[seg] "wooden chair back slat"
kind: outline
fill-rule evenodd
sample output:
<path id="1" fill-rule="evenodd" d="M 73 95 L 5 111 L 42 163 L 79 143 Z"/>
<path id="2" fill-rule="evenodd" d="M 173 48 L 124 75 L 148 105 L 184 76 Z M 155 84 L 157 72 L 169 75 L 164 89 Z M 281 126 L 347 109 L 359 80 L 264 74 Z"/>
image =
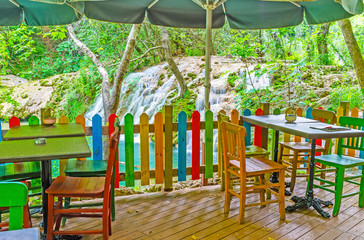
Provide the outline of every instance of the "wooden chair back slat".
<path id="1" fill-rule="evenodd" d="M 231 123 L 223 121 L 221 125 L 221 131 L 223 147 L 225 168 L 226 169 L 230 168 L 229 161 L 227 160 L 236 160 L 240 162 L 240 168 L 241 174 L 246 175 L 245 149 L 245 141 L 246 131 L 244 127 Z"/>

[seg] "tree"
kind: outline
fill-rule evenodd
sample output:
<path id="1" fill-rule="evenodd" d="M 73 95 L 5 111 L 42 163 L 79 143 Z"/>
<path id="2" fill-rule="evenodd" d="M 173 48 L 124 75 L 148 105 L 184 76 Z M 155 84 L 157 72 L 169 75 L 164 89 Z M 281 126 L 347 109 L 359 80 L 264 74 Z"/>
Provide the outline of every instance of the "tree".
<path id="1" fill-rule="evenodd" d="M 74 42 L 93 62 L 96 66 L 98 71 L 102 77 L 102 94 L 105 120 L 106 122 L 111 113 L 116 113 L 119 105 L 120 95 L 121 86 L 126 73 L 129 66 L 130 62 L 135 46 L 137 37 L 139 34 L 141 28 L 141 24 L 134 24 L 129 34 L 127 42 L 123 56 L 119 64 L 114 76 L 114 83 L 112 89 L 111 87 L 110 78 L 109 74 L 97 56 L 83 43 L 78 39 L 74 31 L 73 25 L 68 25 L 67 29 L 71 38 Z"/>
<path id="2" fill-rule="evenodd" d="M 358 44 L 355 38 L 352 28 L 351 23 L 349 19 L 344 19 L 339 21 L 339 25 L 342 31 L 348 50 L 352 59 L 353 63 L 360 86 L 361 90 L 364 91 L 364 60 L 362 55 Z"/>
<path id="3" fill-rule="evenodd" d="M 320 28 L 321 31 L 318 34 L 316 39 L 317 43 L 317 47 L 320 59 L 320 63 L 327 65 L 329 64 L 329 58 L 328 49 L 327 36 L 329 32 L 330 27 L 330 23 L 325 23 L 327 24 L 323 24 Z"/>
<path id="4" fill-rule="evenodd" d="M 187 86 L 183 77 L 176 64 L 174 60 L 171 52 L 170 45 L 169 36 L 165 28 L 165 27 L 160 26 L 161 31 L 161 35 L 162 35 L 161 39 L 163 50 L 164 48 L 165 57 L 168 63 L 171 70 L 175 76 L 178 83 L 179 83 L 180 89 L 180 97 L 183 97 L 187 88 Z"/>

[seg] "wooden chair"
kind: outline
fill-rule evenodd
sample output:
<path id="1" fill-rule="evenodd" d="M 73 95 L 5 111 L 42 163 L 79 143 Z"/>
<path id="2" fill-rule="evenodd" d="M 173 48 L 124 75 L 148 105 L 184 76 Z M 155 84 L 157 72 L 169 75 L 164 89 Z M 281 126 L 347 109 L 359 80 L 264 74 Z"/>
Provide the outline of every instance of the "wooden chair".
<path id="1" fill-rule="evenodd" d="M 28 205 L 28 190 L 27 186 L 23 183 L 19 182 L 0 182 L 0 191 L 1 195 L 0 200 L 0 210 L 9 210 L 9 222 L 4 222 L 0 223 L 0 231 L 11 230 L 16 230 L 24 228 L 31 228 L 31 223 Z"/>
<path id="2" fill-rule="evenodd" d="M 65 167 L 64 172 L 66 176 L 77 177 L 94 177 L 105 176 L 107 170 L 108 160 L 93 159 L 92 161 L 80 159 L 68 159 Z M 112 186 L 111 209 L 112 220 L 115 220 L 115 210 L 114 189 L 114 185 Z M 73 207 L 70 205 L 71 199 L 66 197 L 64 207 L 65 208 Z M 64 226 L 66 221 L 66 217 L 62 221 L 62 226 Z M 83 204 L 86 205 L 88 204 Z"/>
<path id="3" fill-rule="evenodd" d="M 364 166 L 364 159 L 357 158 L 344 155 L 344 149 L 352 149 L 360 151 L 364 151 L 364 138 L 357 138 L 353 138 L 339 139 L 338 148 L 337 154 L 332 154 L 320 156 L 315 157 L 315 161 L 322 164 L 336 168 L 335 174 L 336 172 L 335 180 L 334 182 L 324 179 L 317 177 L 313 179 L 325 183 L 325 185 L 318 185 L 314 184 L 314 187 L 323 189 L 330 192 L 335 194 L 335 202 L 333 212 L 333 216 L 337 216 L 339 212 L 342 198 L 349 197 L 359 194 L 359 207 L 364 207 L 364 167 L 362 167 L 361 174 L 352 176 L 345 177 L 345 171 L 346 169 L 360 166 Z M 339 122 L 341 126 L 355 128 L 355 129 L 364 130 L 364 119 L 351 117 L 340 117 Z M 348 182 L 359 186 L 359 191 L 354 192 L 343 195 L 343 186 L 344 182 Z M 330 171 L 330 169 L 322 169 L 315 172 L 320 173 L 327 171 Z M 352 181 L 359 178 L 360 182 Z M 330 189 L 330 187 L 334 187 L 334 189 Z"/>
<path id="4" fill-rule="evenodd" d="M 284 186 L 285 168 L 283 165 L 268 160 L 263 158 L 246 158 L 245 143 L 246 130 L 244 127 L 223 121 L 221 124 L 221 130 L 224 160 L 225 174 L 225 202 L 224 209 L 225 213 L 228 213 L 230 208 L 230 204 L 232 196 L 237 196 L 240 200 L 238 221 L 240 225 L 244 219 L 245 208 L 251 206 L 255 206 L 259 205 L 264 206 L 270 203 L 279 203 L 280 217 L 281 219 L 285 219 L 285 190 Z M 246 204 L 246 195 L 250 193 L 260 193 L 260 202 L 258 203 Z M 271 183 L 265 180 L 265 173 L 279 172 L 279 183 Z M 233 176 L 240 178 L 240 192 L 236 192 L 231 186 L 230 181 Z M 259 185 L 252 184 L 251 187 L 247 185 L 247 177 L 259 177 Z M 278 197 L 278 200 L 265 201 L 265 191 L 269 191 Z M 271 189 L 273 188 L 278 189 L 278 193 Z"/>
<path id="5" fill-rule="evenodd" d="M 111 136 L 110 141 L 110 150 L 106 175 L 105 177 L 92 177 L 88 178 L 82 177 L 58 176 L 56 179 L 46 191 L 48 195 L 48 224 L 47 239 L 52 240 L 54 235 L 75 235 L 102 234 L 104 239 L 108 239 L 108 236 L 111 235 L 111 212 L 110 208 L 111 200 L 111 191 L 114 180 L 115 168 L 117 154 L 120 134 L 119 122 L 115 121 L 117 125 L 114 132 Z M 102 230 L 67 231 L 59 231 L 62 217 L 72 218 L 73 217 L 98 217 L 102 218 Z M 65 197 L 94 198 L 103 198 L 103 204 L 102 208 L 62 209 L 62 202 Z M 58 196 L 58 202 L 54 208 L 54 198 Z M 55 230 L 53 230 L 54 224 L 55 226 Z"/>
<path id="6" fill-rule="evenodd" d="M 307 142 L 280 142 L 279 148 L 278 161 L 288 166 L 287 170 L 291 176 L 290 189 L 291 193 L 294 189 L 296 180 L 296 177 L 308 177 L 309 167 L 309 155 L 311 151 L 311 143 Z M 325 110 L 317 109 L 313 109 L 312 113 L 313 119 L 317 120 L 321 122 L 333 124 L 335 123 L 336 116 L 334 112 Z M 324 141 L 325 142 L 324 146 L 316 145 L 316 152 L 320 152 L 324 154 L 328 153 L 330 146 L 330 139 Z M 292 154 L 284 154 L 284 149 L 288 149 L 294 152 Z M 297 169 L 302 170 L 306 170 L 306 174 L 297 174 Z M 324 180 L 325 176 L 325 172 L 323 172 L 322 177 Z M 324 169 L 327 167 L 324 165 L 320 166 Z M 289 157 L 289 159 L 284 160 L 284 157 Z M 306 162 L 306 166 L 301 166 L 301 164 L 305 164 Z"/>

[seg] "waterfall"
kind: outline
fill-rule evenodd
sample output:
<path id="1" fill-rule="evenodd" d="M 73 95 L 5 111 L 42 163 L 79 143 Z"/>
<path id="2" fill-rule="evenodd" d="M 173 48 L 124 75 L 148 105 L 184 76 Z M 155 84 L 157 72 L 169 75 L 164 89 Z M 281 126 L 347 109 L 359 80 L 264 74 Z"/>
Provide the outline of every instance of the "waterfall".
<path id="1" fill-rule="evenodd" d="M 131 113 L 134 117 L 134 124 L 139 124 L 140 115 L 145 112 L 149 116 L 151 125 L 154 121 L 154 115 L 163 108 L 163 105 L 168 104 L 179 96 L 179 87 L 174 75 L 168 76 L 167 63 L 163 63 L 146 69 L 140 72 L 130 73 L 124 80 L 121 87 L 119 108 L 117 113 L 123 125 L 125 113 Z M 241 63 L 237 63 L 230 59 L 219 57 L 214 57 L 211 83 L 210 100 L 210 108 L 216 121 L 218 112 L 223 109 L 229 114 L 235 107 L 235 93 L 228 83 L 229 73 L 236 72 L 241 77 L 240 80 L 247 79 L 245 85 L 247 90 L 255 88 L 264 88 L 270 85 L 270 80 L 268 75 L 256 76 L 252 73 L 248 76 L 247 72 Z M 187 58 L 175 59 L 183 76 L 185 76 L 189 73 L 194 73 L 196 77 L 187 81 L 187 86 L 190 90 L 192 86 L 197 86 L 192 90 L 197 94 L 196 103 L 196 110 L 200 112 L 201 116 L 201 121 L 204 121 L 204 87 L 200 82 L 204 76 L 203 61 L 197 57 L 189 57 Z M 86 125 L 90 126 L 92 118 L 95 114 L 99 114 L 103 118 L 103 111 L 102 96 L 100 95 L 85 116 L 86 120 Z M 187 164 L 191 164 L 192 134 L 190 130 L 187 135 Z M 135 144 L 135 164 L 140 166 L 139 159 L 139 134 L 135 134 L 134 140 Z M 151 159 L 154 159 L 154 143 L 151 141 L 150 150 Z M 217 130 L 214 130 L 214 149 L 217 149 Z M 173 157 L 174 161 L 174 168 L 177 163 L 177 149 L 174 149 Z M 250 65 L 247 71 L 253 71 L 256 65 Z M 214 154 L 214 162 L 217 162 L 217 154 Z M 125 147 L 121 144 L 121 151 Z M 152 168 L 154 165 L 154 160 L 151 164 Z M 204 134 L 201 134 L 202 139 Z M 123 137 L 120 142 L 123 142 Z"/>

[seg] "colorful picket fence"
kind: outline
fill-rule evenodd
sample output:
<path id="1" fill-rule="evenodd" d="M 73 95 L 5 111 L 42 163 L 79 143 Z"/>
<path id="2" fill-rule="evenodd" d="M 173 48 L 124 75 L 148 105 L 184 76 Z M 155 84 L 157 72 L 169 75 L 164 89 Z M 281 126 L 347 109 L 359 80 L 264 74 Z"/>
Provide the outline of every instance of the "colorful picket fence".
<path id="1" fill-rule="evenodd" d="M 141 185 L 149 185 L 154 178 L 156 184 L 164 184 L 164 190 L 172 189 L 173 177 L 178 177 L 178 181 L 185 181 L 190 174 L 193 180 L 212 178 L 215 171 L 221 175 L 222 160 L 219 148 L 218 164 L 213 164 L 213 156 L 214 152 L 213 145 L 213 130 L 218 128 L 218 122 L 213 120 L 213 112 L 207 111 L 204 117 L 205 121 L 201 121 L 201 114 L 197 111 L 193 112 L 190 122 L 187 119 L 187 114 L 183 111 L 178 114 L 178 122 L 173 122 L 172 117 L 173 110 L 171 106 L 164 106 L 163 113 L 159 112 L 154 116 L 154 123 L 149 123 L 150 117 L 144 112 L 140 117 L 138 125 L 133 123 L 137 120 L 130 114 L 124 115 L 124 124 L 121 128 L 121 134 L 125 134 L 125 152 L 120 152 L 120 154 L 125 154 L 125 172 L 119 172 L 119 168 L 116 169 L 116 187 L 119 187 L 119 181 L 125 181 L 125 185 L 129 187 L 135 186 L 135 180 L 141 180 Z M 85 118 L 80 115 L 74 120 L 83 126 L 86 136 L 92 136 L 92 159 L 96 161 L 101 160 L 103 156 L 103 136 L 109 136 L 114 130 L 114 121 L 117 116 L 113 114 L 108 118 L 109 126 L 103 126 L 101 117 L 97 113 L 92 119 L 92 127 L 85 126 Z M 247 129 L 246 146 L 253 144 L 268 149 L 268 129 L 257 127 L 243 121 L 237 110 L 232 110 L 230 117 L 231 122 L 242 125 Z M 134 134 L 139 134 L 140 138 L 140 171 L 134 170 L 135 154 Z M 341 116 L 349 115 L 355 117 L 359 116 L 359 110 L 355 108 L 350 110 L 346 103 L 337 109 L 337 120 Z M 265 103 L 253 113 L 249 109 L 245 109 L 242 113 L 243 116 L 248 116 L 252 114 L 259 115 L 266 115 L 270 113 L 269 104 Z M 177 132 L 178 137 L 178 151 L 177 168 L 173 170 L 173 132 Z M 150 140 L 150 134 L 154 134 L 155 152 L 154 158 L 155 164 L 155 169 L 150 168 L 151 164 L 149 144 Z M 296 115 L 312 118 L 312 109 L 308 108 L 305 112 L 298 107 Z M 301 141 L 300 137 L 284 134 L 283 141 Z M 187 149 L 187 132 L 192 130 L 192 149 Z M 17 117 L 12 117 L 9 122 L 9 127 L 20 125 L 20 121 Z M 187 151 L 192 150 L 192 166 L 187 166 Z M 27 121 L 31 125 L 39 125 L 39 119 L 33 116 Z M 58 120 L 58 124 L 68 124 L 70 120 L 65 116 L 61 116 Z M 67 160 L 60 160 L 60 173 L 63 170 Z M 275 109 L 271 112 L 276 115 L 281 114 L 280 109 Z M 201 131 L 204 130 L 204 143 L 201 145 Z M 360 157 L 364 158 L 364 152 L 360 152 Z M 346 154 L 353 156 L 353 151 Z M 199 156 L 203 151 L 203 159 Z M 0 141 L 2 141 L 2 134 L 0 134 Z M 272 155 L 273 151 L 274 142 L 272 144 Z M 0 126 L 0 133 L 5 131 L 1 131 L 1 123 Z M 274 137 L 270 138 L 274 141 Z"/>

